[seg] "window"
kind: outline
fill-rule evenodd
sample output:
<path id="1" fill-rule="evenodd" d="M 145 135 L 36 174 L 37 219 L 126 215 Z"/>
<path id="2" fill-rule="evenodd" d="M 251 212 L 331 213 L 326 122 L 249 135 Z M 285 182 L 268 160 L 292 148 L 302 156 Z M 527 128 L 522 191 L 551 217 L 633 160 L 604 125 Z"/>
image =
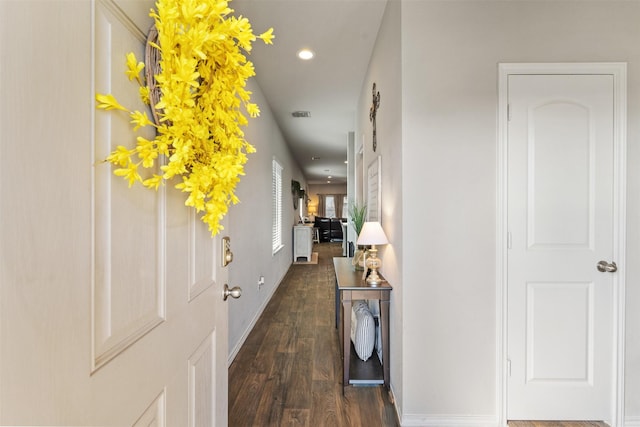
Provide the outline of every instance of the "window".
<path id="1" fill-rule="evenodd" d="M 282 241 L 282 172 L 283 168 L 274 158 L 272 165 L 272 235 L 272 253 L 274 254 L 280 250 L 283 246 Z"/>
<path id="2" fill-rule="evenodd" d="M 334 197 L 332 196 L 326 196 L 325 199 L 325 216 L 331 218 L 332 218 L 336 217 L 335 204 Z"/>
<path id="3" fill-rule="evenodd" d="M 347 213 L 348 206 L 347 195 L 343 196 L 342 205 L 339 213 L 338 211 L 337 213 L 335 197 L 336 196 L 328 195 L 325 198 L 325 216 L 331 218 L 347 218 L 346 212 Z"/>

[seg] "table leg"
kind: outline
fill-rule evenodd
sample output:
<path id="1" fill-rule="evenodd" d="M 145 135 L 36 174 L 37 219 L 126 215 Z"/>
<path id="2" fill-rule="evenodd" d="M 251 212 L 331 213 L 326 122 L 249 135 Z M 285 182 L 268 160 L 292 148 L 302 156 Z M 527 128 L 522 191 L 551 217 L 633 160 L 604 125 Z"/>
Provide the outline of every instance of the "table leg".
<path id="1" fill-rule="evenodd" d="M 383 374 L 384 384 L 387 389 L 389 389 L 390 383 L 390 363 L 389 359 L 390 355 L 389 346 L 389 300 L 380 300 L 380 321 L 381 335 L 383 350 Z"/>
<path id="2" fill-rule="evenodd" d="M 337 279 L 336 278 L 335 285 L 335 325 L 336 329 L 338 329 L 340 322 L 340 292 L 339 292 Z"/>
<path id="3" fill-rule="evenodd" d="M 343 347 L 343 395 L 344 393 L 344 388 L 349 385 L 349 376 L 351 349 L 351 339 L 350 335 L 351 327 L 351 315 L 352 303 L 349 291 L 342 293 L 342 311 L 341 315 Z"/>

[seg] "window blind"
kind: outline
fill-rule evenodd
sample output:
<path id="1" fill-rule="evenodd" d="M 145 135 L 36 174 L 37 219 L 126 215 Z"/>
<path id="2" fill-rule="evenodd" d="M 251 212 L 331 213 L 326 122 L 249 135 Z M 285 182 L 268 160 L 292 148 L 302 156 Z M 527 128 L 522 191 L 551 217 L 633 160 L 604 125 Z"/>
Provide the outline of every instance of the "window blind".
<path id="1" fill-rule="evenodd" d="M 283 246 L 282 241 L 282 172 L 283 168 L 274 158 L 272 165 L 272 243 L 272 253 L 274 254 Z"/>

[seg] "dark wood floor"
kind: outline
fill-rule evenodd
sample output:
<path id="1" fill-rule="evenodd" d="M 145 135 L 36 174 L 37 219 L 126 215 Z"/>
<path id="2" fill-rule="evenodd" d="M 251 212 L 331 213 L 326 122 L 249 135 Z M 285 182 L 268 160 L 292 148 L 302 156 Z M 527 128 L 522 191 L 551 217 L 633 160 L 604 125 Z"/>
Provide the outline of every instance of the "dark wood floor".
<path id="1" fill-rule="evenodd" d="M 399 426 L 395 409 L 384 387 L 347 387 L 343 396 L 341 359 L 335 321 L 334 276 L 332 258 L 341 255 L 341 245 L 336 243 L 314 244 L 314 251 L 319 253 L 318 265 L 293 265 L 282 282 L 230 367 L 229 376 L 229 423 L 230 427 L 247 426 L 281 426 L 285 425 L 316 426 Z"/>

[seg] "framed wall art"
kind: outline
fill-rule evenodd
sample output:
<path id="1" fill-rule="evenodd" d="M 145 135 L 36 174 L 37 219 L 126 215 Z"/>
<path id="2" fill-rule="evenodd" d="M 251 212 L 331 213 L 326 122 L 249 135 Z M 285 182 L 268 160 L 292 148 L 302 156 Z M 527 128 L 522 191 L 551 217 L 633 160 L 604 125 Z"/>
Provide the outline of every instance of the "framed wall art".
<path id="1" fill-rule="evenodd" d="M 367 221 L 381 221 L 381 157 L 377 156 L 375 160 L 370 164 L 367 170 Z"/>

